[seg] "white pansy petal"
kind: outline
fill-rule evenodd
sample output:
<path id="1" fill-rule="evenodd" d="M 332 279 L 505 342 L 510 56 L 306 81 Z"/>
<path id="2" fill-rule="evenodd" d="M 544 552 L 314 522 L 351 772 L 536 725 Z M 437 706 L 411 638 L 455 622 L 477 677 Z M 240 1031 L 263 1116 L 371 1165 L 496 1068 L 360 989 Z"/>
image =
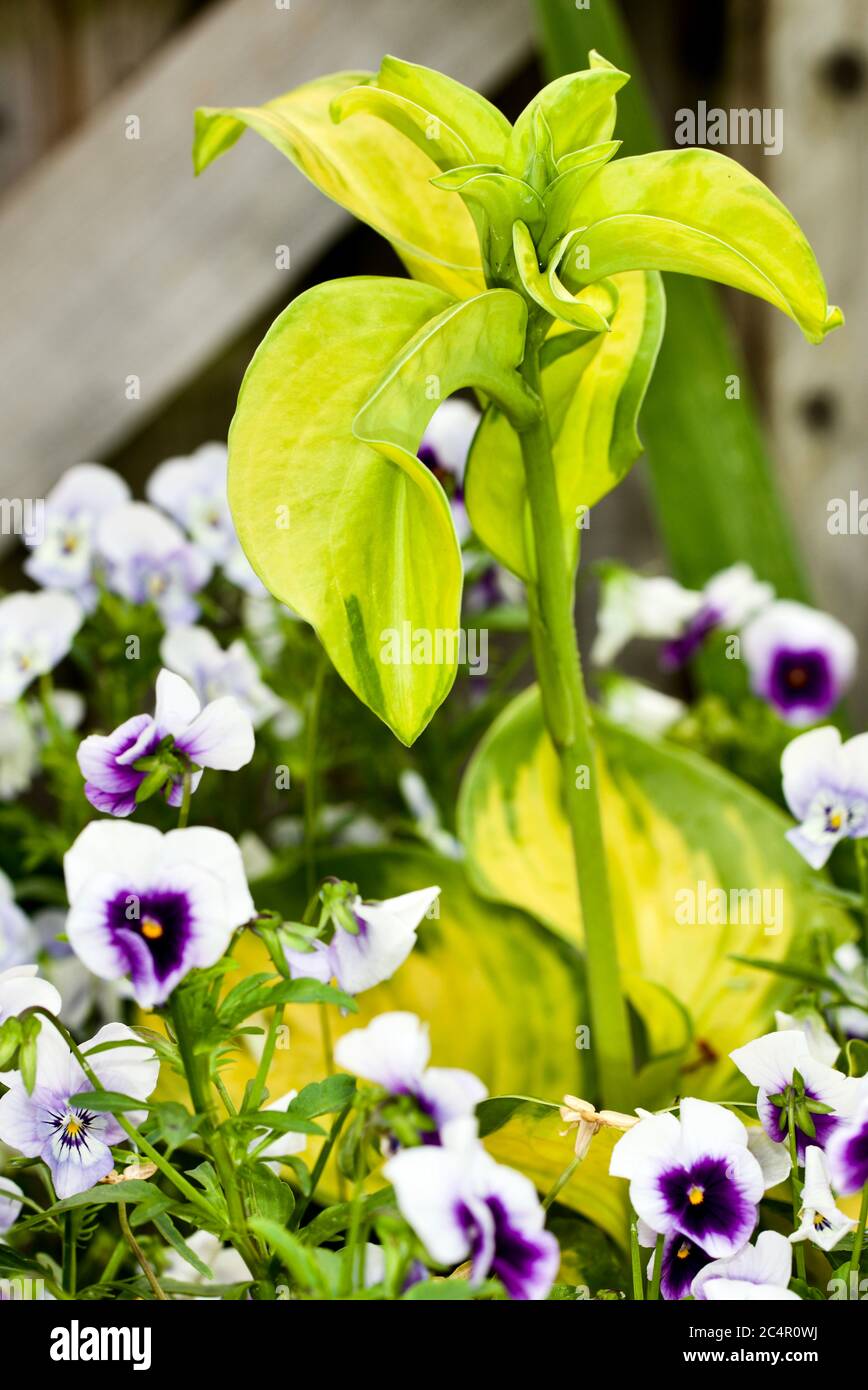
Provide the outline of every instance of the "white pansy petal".
<path id="1" fill-rule="evenodd" d="M 668 1163 L 677 1161 L 680 1149 L 681 1127 L 673 1114 L 666 1113 L 657 1115 L 646 1115 L 617 1141 L 613 1149 L 610 1161 L 609 1172 L 612 1176 L 630 1179 L 650 1168 L 657 1172 Z"/>
<path id="2" fill-rule="evenodd" d="M 830 1066 L 835 1062 L 841 1049 L 839 1043 L 829 1032 L 821 1015 L 816 1012 L 808 1013 L 798 1016 L 787 1014 L 781 1011 L 775 1011 L 776 1026 L 779 1031 L 798 1029 L 804 1033 L 811 1055 L 825 1065 Z"/>
<path id="3" fill-rule="evenodd" d="M 26 1157 L 34 1158 L 40 1155 L 44 1143 L 45 1123 L 49 1117 L 43 1113 L 34 1099 L 29 1097 L 21 1084 L 12 1084 L 9 1090 L 0 1099 L 0 1141 Z M 0 1186 L 4 1180 L 0 1177 Z"/>
<path id="4" fill-rule="evenodd" d="M 201 708 L 200 700 L 191 686 L 184 678 L 165 668 L 159 672 L 156 683 L 156 695 L 155 722 L 160 735 L 170 734 L 177 739 L 196 718 Z"/>
<path id="5" fill-rule="evenodd" d="M 714 1260 L 697 1274 L 691 1287 L 695 1297 L 704 1298 L 712 1297 L 707 1286 L 713 1281 L 736 1281 L 744 1286 L 770 1288 L 774 1287 L 785 1288 L 790 1278 L 792 1266 L 792 1248 L 785 1236 L 773 1231 L 764 1231 L 757 1238 L 755 1245 L 746 1244 L 743 1248 L 727 1258 Z"/>
<path id="6" fill-rule="evenodd" d="M 704 1297 L 710 1301 L 800 1301 L 800 1297 L 797 1293 L 778 1286 L 764 1286 L 744 1281 L 718 1277 L 708 1280 L 704 1286 Z"/>
<path id="7" fill-rule="evenodd" d="M 864 733 L 847 740 L 841 751 L 841 761 L 844 766 L 847 787 L 852 795 L 868 800 L 868 733 Z"/>
<path id="8" fill-rule="evenodd" d="M 111 562 L 123 565 L 131 555 L 141 554 L 157 559 L 185 547 L 186 540 L 182 531 L 157 509 L 143 502 L 129 502 L 111 511 L 102 518 L 97 533 L 97 545 L 102 555 Z"/>
<path id="9" fill-rule="evenodd" d="M 387 1162 L 383 1170 L 385 1177 L 393 1185 L 399 1209 L 435 1262 L 445 1265 L 457 1264 L 469 1255 L 468 1238 L 461 1217 L 461 1209 L 466 1200 L 463 1175 L 464 1165 L 462 1157 L 443 1147 L 423 1146 L 403 1150 Z"/>
<path id="10" fill-rule="evenodd" d="M 798 1030 L 784 1030 L 764 1035 L 733 1051 L 729 1055 L 734 1064 L 751 1083 L 772 1094 L 782 1091 L 791 1080 L 794 1068 L 801 1070 L 802 1062 L 810 1055 L 804 1034 Z"/>
<path id="11" fill-rule="evenodd" d="M 747 1129 L 748 1149 L 756 1160 L 762 1172 L 765 1190 L 769 1190 L 787 1179 L 791 1171 L 791 1158 L 785 1146 L 775 1142 L 758 1126 L 752 1126 Z"/>
<path id="12" fill-rule="evenodd" d="M 811 867 L 817 871 L 825 865 L 839 840 L 845 837 L 843 830 L 837 838 L 830 836 L 820 841 L 814 838 L 801 828 L 798 827 L 786 832 L 785 838 Z"/>
<path id="13" fill-rule="evenodd" d="M 222 658 L 222 651 L 216 638 L 208 629 L 193 625 L 174 627 L 164 635 L 160 647 L 160 656 L 164 666 L 176 672 L 190 681 L 201 695 L 200 676 Z"/>
<path id="14" fill-rule="evenodd" d="M 783 751 L 781 762 L 784 796 L 793 815 L 800 821 L 806 817 L 814 796 L 823 782 L 834 776 L 841 743 L 840 731 L 832 726 L 825 726 L 800 735 L 789 742 Z"/>
<path id="15" fill-rule="evenodd" d="M 231 695 L 214 700 L 207 705 L 177 740 L 177 745 L 196 765 L 213 769 L 235 771 L 248 764 L 253 756 L 255 742 L 252 722 L 237 699 Z"/>
<path id="16" fill-rule="evenodd" d="M 41 1157 L 50 1167 L 56 1195 L 60 1201 L 88 1190 L 113 1170 L 114 1162 L 110 1147 L 90 1128 L 87 1143 L 76 1146 L 62 1147 L 56 1137 L 46 1142 L 43 1146 Z"/>
<path id="17" fill-rule="evenodd" d="M 60 1015 L 62 1004 L 60 995 L 55 987 L 47 981 L 37 977 L 38 966 L 15 967 L 0 974 L 0 1022 L 33 1007 L 40 1007 L 55 1015 Z"/>
<path id="18" fill-rule="evenodd" d="M 488 1089 L 478 1077 L 464 1069 L 431 1067 L 426 1071 L 421 1083 L 420 1095 L 439 1124 L 472 1112 L 488 1095 Z"/>
<path id="19" fill-rule="evenodd" d="M 143 1100 L 149 1097 L 157 1084 L 160 1063 L 151 1046 L 145 1045 L 132 1029 L 120 1023 L 109 1023 L 104 1026 L 90 1039 L 81 1045 L 81 1051 L 105 1089 Z M 101 1045 L 109 1042 L 130 1044 L 95 1052 Z"/>
<path id="20" fill-rule="evenodd" d="M 681 1134 L 682 1145 L 685 1155 L 691 1161 L 704 1155 L 727 1156 L 733 1151 L 744 1150 L 747 1146 L 747 1135 L 745 1126 L 740 1117 L 728 1108 L 708 1101 L 692 1098 L 684 1098 L 680 1106 Z"/>
<path id="21" fill-rule="evenodd" d="M 170 831 L 164 838 L 161 859 L 162 865 L 185 864 L 198 865 L 220 880 L 224 896 L 223 915 L 233 928 L 243 925 L 255 915 L 255 908 L 246 879 L 241 852 L 235 840 L 225 832 L 209 827 L 199 826 Z"/>
<path id="22" fill-rule="evenodd" d="M 397 1011 L 379 1015 L 366 1028 L 350 1030 L 336 1042 L 334 1052 L 336 1063 L 348 1072 L 380 1085 L 394 1094 L 418 1088 L 430 1056 L 430 1044 L 427 1027 L 413 1013 Z"/>
<path id="23" fill-rule="evenodd" d="M 64 856 L 64 872 L 68 899 L 72 905 L 96 875 L 103 874 L 107 868 L 133 885 L 147 878 L 160 852 L 163 837 L 156 828 L 137 823 L 113 820 L 98 820 L 87 825 Z"/>
<path id="24" fill-rule="evenodd" d="M 22 1189 L 8 1177 L 0 1172 L 0 1235 L 8 1231 L 17 1219 L 23 1204 L 20 1199 L 24 1196 Z"/>
<path id="25" fill-rule="evenodd" d="M 398 925 L 406 930 L 416 929 L 440 893 L 440 887 L 433 886 L 374 903 L 355 903 L 353 909 L 359 917 L 370 924 L 376 925 L 387 921 Z"/>

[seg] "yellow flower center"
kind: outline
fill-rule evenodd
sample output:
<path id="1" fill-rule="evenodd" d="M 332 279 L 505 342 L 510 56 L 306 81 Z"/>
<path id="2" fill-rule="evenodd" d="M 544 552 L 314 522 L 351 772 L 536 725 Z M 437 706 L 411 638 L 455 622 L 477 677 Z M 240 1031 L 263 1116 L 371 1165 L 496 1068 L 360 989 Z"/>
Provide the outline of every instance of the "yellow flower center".
<path id="1" fill-rule="evenodd" d="M 676 1257 L 681 1260 L 686 1259 L 689 1254 L 689 1246 L 686 1242 L 681 1244 L 681 1245 L 676 1253 Z"/>
<path id="2" fill-rule="evenodd" d="M 142 919 L 141 928 L 142 935 L 149 940 L 157 940 L 163 935 L 164 929 L 160 922 L 150 917 L 146 917 Z"/>
<path id="3" fill-rule="evenodd" d="M 692 1185 L 687 1194 L 689 1203 L 693 1206 L 700 1205 L 704 1199 L 704 1189 L 698 1185 Z"/>
<path id="4" fill-rule="evenodd" d="M 73 1139 L 77 1137 L 82 1131 L 84 1127 L 80 1120 L 71 1115 L 66 1121 L 65 1126 L 65 1133 L 68 1138 Z"/>

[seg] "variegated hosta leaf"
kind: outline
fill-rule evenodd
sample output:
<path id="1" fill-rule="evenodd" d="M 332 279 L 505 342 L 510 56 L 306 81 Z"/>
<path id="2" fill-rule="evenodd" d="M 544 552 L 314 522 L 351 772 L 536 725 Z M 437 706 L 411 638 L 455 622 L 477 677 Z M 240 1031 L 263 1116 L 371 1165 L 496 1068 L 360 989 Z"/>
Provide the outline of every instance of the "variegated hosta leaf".
<path id="1" fill-rule="evenodd" d="M 507 118 L 481 94 L 446 75 L 426 67 L 388 56 L 383 59 L 375 81 L 377 86 L 413 102 L 454 131 L 472 153 L 472 161 L 503 166 L 512 128 Z"/>
<path id="2" fill-rule="evenodd" d="M 720 152 L 699 148 L 665 151 L 617 160 L 604 166 L 584 187 L 566 217 L 570 228 L 578 229 L 585 256 L 569 262 L 570 274 L 563 276 L 570 289 L 618 272 L 635 269 L 676 271 L 716 280 L 767 300 L 797 322 L 808 339 L 816 343 L 844 320 L 839 309 L 828 304 L 825 284 L 810 245 L 792 215 L 760 180 Z"/>
<path id="3" fill-rule="evenodd" d="M 597 333 L 610 331 L 608 321 L 586 300 L 575 298 L 567 291 L 558 278 L 558 266 L 568 248 L 574 234 L 568 234 L 554 251 L 545 271 L 540 269 L 536 248 L 528 227 L 521 221 L 515 221 L 512 228 L 513 250 L 516 264 L 524 289 L 544 312 L 560 322 Z"/>
<path id="4" fill-rule="evenodd" d="M 636 424 L 662 336 L 666 305 L 659 275 L 627 272 L 587 288 L 579 299 L 611 323 L 611 332 L 599 334 L 568 354 L 545 353 L 542 380 L 550 427 L 564 534 L 571 555 L 576 552 L 577 527 L 585 513 L 622 479 L 642 450 Z M 527 580 L 533 573 L 524 473 L 518 437 L 500 410 L 488 409 L 473 442 L 465 483 L 466 502 L 473 526 L 483 543 L 512 571 Z M 548 339 L 545 348 L 557 349 L 559 336 Z"/>
<path id="5" fill-rule="evenodd" d="M 234 144 L 249 127 L 288 157 L 321 191 L 388 238 L 414 276 L 460 297 L 484 289 L 475 228 L 462 201 L 432 186 L 430 179 L 439 171 L 431 149 L 418 147 L 401 131 L 364 109 L 337 123 L 332 119 L 332 103 L 349 89 L 371 82 L 372 73 L 344 72 L 321 77 L 258 107 L 200 108 L 195 115 L 194 168 L 199 173 Z M 447 144 L 450 137 L 447 129 L 442 138 Z"/>
<path id="6" fill-rule="evenodd" d="M 706 760 L 602 722 L 597 723 L 600 789 L 621 962 L 635 1006 L 648 1018 L 648 999 L 643 1006 L 634 977 L 661 987 L 691 1015 L 696 1048 L 688 1071 L 681 1073 L 677 1089 L 713 1099 L 727 1092 L 736 1078 L 727 1052 L 767 1029 L 793 988 L 787 979 L 731 961 L 731 954 L 780 961 L 805 953 L 811 932 L 822 928 L 835 936 L 850 932 L 846 917 L 812 891 L 813 874 L 784 839 L 789 820 L 764 798 Z M 488 897 L 522 907 L 573 944 L 582 940 L 571 844 L 563 807 L 559 765 L 544 730 L 538 693 L 534 687 L 514 701 L 487 733 L 467 771 L 459 802 L 459 825 L 474 882 Z M 652 1015 L 658 1046 L 667 1033 L 677 1044 L 678 1020 L 664 1021 L 663 1036 Z M 579 768 L 574 796 L 584 795 Z"/>
<path id="7" fill-rule="evenodd" d="M 394 279 L 356 278 L 318 285 L 295 300 L 270 329 L 246 372 L 230 434 L 229 496 L 237 531 L 249 560 L 268 588 L 315 627 L 337 670 L 356 693 L 407 744 L 414 742 L 450 689 L 457 665 L 462 578 L 461 557 L 448 502 L 439 483 L 415 455 L 425 427 L 441 399 L 470 384 L 517 410 L 533 408 L 525 385 L 513 369 L 522 359 L 526 313 L 522 299 L 506 290 L 490 291 L 471 300 L 454 301 L 430 286 Z M 416 657 L 416 638 L 420 634 L 432 656 L 424 661 Z"/>

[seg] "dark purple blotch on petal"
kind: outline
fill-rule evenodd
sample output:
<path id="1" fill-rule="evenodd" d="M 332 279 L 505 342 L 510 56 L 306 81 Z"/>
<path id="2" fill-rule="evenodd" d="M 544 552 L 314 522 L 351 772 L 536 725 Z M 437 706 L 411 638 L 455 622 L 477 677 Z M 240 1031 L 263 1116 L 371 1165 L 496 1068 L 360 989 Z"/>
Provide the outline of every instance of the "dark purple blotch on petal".
<path id="1" fill-rule="evenodd" d="M 155 890 L 140 894 L 131 891 L 117 893 L 106 905 L 106 921 L 113 941 L 126 956 L 129 971 L 134 986 L 154 978 L 162 983 L 182 964 L 192 928 L 189 900 L 184 892 L 169 890 Z"/>
<path id="2" fill-rule="evenodd" d="M 694 1277 L 709 1261 L 709 1256 L 701 1247 L 687 1237 L 679 1234 L 667 1238 L 664 1244 L 661 1283 L 660 1288 L 664 1299 L 676 1301 L 684 1298 L 689 1292 Z"/>
<path id="3" fill-rule="evenodd" d="M 681 1233 L 702 1244 L 711 1236 L 722 1236 L 734 1241 L 744 1234 L 745 1240 L 755 1224 L 756 1212 L 754 1205 L 747 1201 L 729 1173 L 727 1161 L 721 1157 L 702 1157 L 688 1167 L 676 1167 L 663 1172 L 657 1180 L 669 1215 Z"/>
<path id="4" fill-rule="evenodd" d="M 804 650 L 781 648 L 774 654 L 767 680 L 767 698 L 779 709 L 786 712 L 796 708 L 811 709 L 819 718 L 833 707 L 838 698 L 828 655 L 823 650 Z"/>

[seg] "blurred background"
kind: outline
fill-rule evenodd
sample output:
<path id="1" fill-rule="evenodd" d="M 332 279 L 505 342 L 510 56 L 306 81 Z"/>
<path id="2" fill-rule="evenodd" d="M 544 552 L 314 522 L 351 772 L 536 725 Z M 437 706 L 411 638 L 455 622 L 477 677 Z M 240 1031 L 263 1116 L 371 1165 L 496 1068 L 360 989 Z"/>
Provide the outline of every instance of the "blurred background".
<path id="1" fill-rule="evenodd" d="M 780 113 L 782 149 L 769 155 L 759 143 L 724 148 L 771 186 L 797 216 L 815 248 L 833 301 L 843 306 L 848 323 L 821 348 L 808 346 L 790 321 L 759 302 L 669 277 L 670 323 L 660 369 L 641 423 L 649 458 L 595 511 L 584 544 L 589 559 L 612 557 L 697 585 L 723 564 L 745 557 L 784 593 L 806 598 L 848 622 L 864 647 L 868 633 L 867 534 L 829 534 L 829 501 L 856 493 L 868 512 L 865 428 L 868 393 L 868 271 L 864 249 L 868 216 L 868 4 L 863 0 L 577 0 L 383 0 L 0 0 L 0 300 L 4 325 L 0 401 L 4 440 L 0 496 L 43 496 L 67 466 L 86 459 L 112 464 L 137 486 L 159 461 L 226 435 L 243 369 L 269 322 L 306 284 L 344 274 L 401 272 L 388 246 L 326 201 L 271 146 L 254 139 L 195 181 L 189 160 L 195 106 L 258 103 L 326 71 L 375 68 L 385 51 L 439 68 L 483 91 L 513 118 L 545 78 L 583 65 L 592 45 L 635 76 L 619 100 L 626 153 L 675 145 L 676 113 L 685 108 L 755 108 Z M 864 666 L 853 709 L 868 715 Z M 582 629 L 592 599 L 582 590 Z"/>

